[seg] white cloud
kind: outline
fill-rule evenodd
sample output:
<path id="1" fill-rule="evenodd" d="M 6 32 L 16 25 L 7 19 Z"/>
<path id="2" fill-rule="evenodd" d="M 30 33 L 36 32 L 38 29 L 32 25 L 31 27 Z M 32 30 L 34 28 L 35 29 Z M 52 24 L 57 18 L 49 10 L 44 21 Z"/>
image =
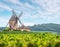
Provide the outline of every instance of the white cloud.
<path id="1" fill-rule="evenodd" d="M 32 0 L 32 2 L 37 4 L 44 8 L 48 11 L 56 11 L 60 9 L 60 6 L 57 4 L 60 4 L 60 0 Z"/>
<path id="2" fill-rule="evenodd" d="M 35 9 L 33 6 L 27 3 L 23 4 L 28 8 L 33 9 Z"/>
<path id="3" fill-rule="evenodd" d="M 52 20 L 60 18 L 60 13 L 59 15 L 60 9 L 60 0 L 31 0 L 32 3 L 34 4 L 34 3 L 38 5 L 39 5 L 37 11 L 36 9 L 37 13 L 36 12 L 35 17 L 38 17 L 39 19 L 39 17 L 46 20 L 50 20 L 51 23 L 51 19 Z M 41 8 L 45 9 L 45 11 L 43 10 L 38 9 Z M 40 7 L 39 8 L 39 6 L 40 6 Z M 33 17 L 34 17 L 34 16 L 33 15 Z"/>
<path id="4" fill-rule="evenodd" d="M 22 6 L 23 5 L 20 1 L 19 3 L 19 0 L 9 0 L 5 2 L 10 2 L 16 5 L 18 5 Z"/>
<path id="5" fill-rule="evenodd" d="M 35 24 L 31 22 L 26 22 L 26 24 L 24 21 L 24 25 L 27 26 L 33 26 Z"/>
<path id="6" fill-rule="evenodd" d="M 26 8 L 29 9 L 27 8 L 33 9 L 35 7 L 31 6 L 28 2 L 23 3 L 18 0 L 7 0 L 9 1 L 5 0 L 3 1 L 8 2 L 9 2 L 15 5 L 19 5 L 20 9 L 24 8 L 22 9 Z"/>
<path id="7" fill-rule="evenodd" d="M 8 21 L 6 18 L 2 17 L 0 17 L 0 27 L 3 27 L 1 26 L 5 27 L 7 25 Z"/>
<path id="8" fill-rule="evenodd" d="M 11 8 L 7 5 L 1 2 L 0 3 L 0 8 L 6 9 L 7 10 L 11 10 Z"/>

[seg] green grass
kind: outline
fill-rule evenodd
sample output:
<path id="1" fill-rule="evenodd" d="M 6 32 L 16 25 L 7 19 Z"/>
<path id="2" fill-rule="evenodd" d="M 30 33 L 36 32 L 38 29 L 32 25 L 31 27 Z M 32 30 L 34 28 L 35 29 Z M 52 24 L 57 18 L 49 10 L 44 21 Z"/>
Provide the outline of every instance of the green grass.
<path id="1" fill-rule="evenodd" d="M 60 47 L 60 34 L 56 34 L 49 32 L 28 32 L 14 31 L 2 31 L 4 32 L 0 32 L 0 47 Z"/>

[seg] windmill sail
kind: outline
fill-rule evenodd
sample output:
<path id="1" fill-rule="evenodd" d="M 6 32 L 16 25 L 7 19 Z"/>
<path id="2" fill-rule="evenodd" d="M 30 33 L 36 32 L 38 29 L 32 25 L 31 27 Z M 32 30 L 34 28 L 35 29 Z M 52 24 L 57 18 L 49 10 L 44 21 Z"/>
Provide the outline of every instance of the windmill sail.
<path id="1" fill-rule="evenodd" d="M 21 12 L 18 17 L 21 17 L 23 13 L 24 12 Z"/>
<path id="2" fill-rule="evenodd" d="M 19 22 L 22 26 L 24 24 L 19 20 Z"/>
<path id="3" fill-rule="evenodd" d="M 16 14 L 14 10 L 12 10 L 13 16 L 16 16 Z"/>

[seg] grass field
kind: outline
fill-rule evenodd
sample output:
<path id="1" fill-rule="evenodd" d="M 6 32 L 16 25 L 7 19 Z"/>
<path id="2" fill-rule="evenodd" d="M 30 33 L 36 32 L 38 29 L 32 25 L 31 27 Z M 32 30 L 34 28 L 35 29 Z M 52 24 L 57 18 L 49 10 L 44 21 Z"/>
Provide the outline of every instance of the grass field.
<path id="1" fill-rule="evenodd" d="M 60 47 L 60 34 L 53 33 L 49 32 L 27 32 L 13 31 L 8 31 L 10 32 L 6 31 L 2 31 L 4 32 L 0 32 L 0 47 Z"/>

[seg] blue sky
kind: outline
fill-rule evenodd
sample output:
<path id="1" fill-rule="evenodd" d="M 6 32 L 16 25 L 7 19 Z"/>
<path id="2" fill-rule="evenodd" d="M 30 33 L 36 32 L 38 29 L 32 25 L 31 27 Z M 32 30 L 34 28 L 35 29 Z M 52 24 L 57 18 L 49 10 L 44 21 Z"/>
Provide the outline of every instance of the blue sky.
<path id="1" fill-rule="evenodd" d="M 22 22 L 23 23 L 26 25 L 31 25 L 38 24 L 51 23 L 55 23 L 60 24 L 60 0 L 0 0 L 0 27 L 3 26 L 7 26 L 5 25 L 9 22 L 8 21 L 12 15 L 12 12 L 11 12 L 13 8 L 16 13 L 18 16 L 21 12 L 22 10 L 23 13 L 21 19 L 20 19 Z"/>

